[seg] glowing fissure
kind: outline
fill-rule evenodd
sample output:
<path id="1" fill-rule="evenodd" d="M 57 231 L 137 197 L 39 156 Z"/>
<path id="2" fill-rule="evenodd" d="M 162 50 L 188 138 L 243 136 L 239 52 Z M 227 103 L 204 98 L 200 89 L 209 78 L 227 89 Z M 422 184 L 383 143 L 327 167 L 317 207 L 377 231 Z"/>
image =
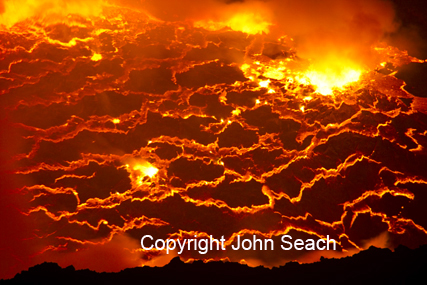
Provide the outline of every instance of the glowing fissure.
<path id="1" fill-rule="evenodd" d="M 37 223 L 44 248 L 39 256 L 60 260 L 58 253 L 64 250 L 74 254 L 87 246 L 113 243 L 114 237 L 125 234 L 138 241 L 147 231 L 155 238 L 169 239 L 201 238 L 224 235 L 226 249 L 240 236 L 255 235 L 276 239 L 287 234 L 306 239 L 330 237 L 337 241 L 338 254 L 351 254 L 365 247 L 369 239 L 386 231 L 394 244 L 404 243 L 406 235 L 417 235 L 420 244 L 427 239 L 426 220 L 413 214 L 421 207 L 416 202 L 427 184 L 427 176 L 419 166 L 426 162 L 426 116 L 404 101 L 414 97 L 400 88 L 405 83 L 380 72 L 342 66 L 337 70 L 322 72 L 302 67 L 292 49 L 282 40 L 273 40 L 260 34 L 269 24 L 261 22 L 253 31 L 240 27 L 231 19 L 228 25 L 231 29 L 216 30 L 183 22 L 158 22 L 134 11 L 112 8 L 102 17 L 93 17 L 88 21 L 76 16 L 73 24 L 22 23 L 1 32 L 1 78 L 3 85 L 0 101 L 20 133 L 20 149 L 14 159 L 17 168 L 14 174 L 29 207 L 21 210 Z M 224 254 L 187 252 L 180 256 L 185 260 L 226 260 L 239 261 L 252 258 L 251 253 L 226 250 Z M 393 48 L 378 48 L 379 54 L 394 67 L 417 60 Z M 140 265 L 165 253 L 161 250 L 136 248 L 131 252 L 142 257 Z M 302 257 L 294 253 L 285 257 L 261 256 L 259 263 L 269 266 Z M 373 236 L 365 236 L 366 228 L 370 229 Z"/>

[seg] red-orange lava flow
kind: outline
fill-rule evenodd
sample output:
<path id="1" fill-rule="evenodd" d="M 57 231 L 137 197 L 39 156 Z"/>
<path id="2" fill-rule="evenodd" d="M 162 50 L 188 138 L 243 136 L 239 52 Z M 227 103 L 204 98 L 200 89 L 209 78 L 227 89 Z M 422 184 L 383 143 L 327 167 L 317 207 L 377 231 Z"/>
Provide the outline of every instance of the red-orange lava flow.
<path id="1" fill-rule="evenodd" d="M 0 33 L 0 103 L 2 107 L 2 164 L 5 197 L 16 197 L 10 207 L 3 202 L 2 219 L 10 219 L 5 230 L 15 229 L 20 234 L 2 239 L 2 251 L 8 262 L 12 260 L 16 272 L 32 262 L 51 261 L 104 271 L 142 265 L 162 265 L 178 254 L 155 250 L 145 251 L 140 246 L 141 236 L 152 235 L 155 239 L 214 238 L 225 237 L 227 250 L 211 251 L 204 255 L 192 250 L 181 254 L 181 260 L 228 260 L 256 265 L 275 266 L 294 260 L 305 262 L 318 260 L 320 256 L 348 256 L 370 245 L 393 248 L 400 244 L 412 247 L 427 243 L 427 216 L 424 211 L 427 200 L 427 114 L 416 107 L 422 100 L 404 91 L 405 82 L 394 77 L 397 67 L 413 62 L 423 62 L 398 49 L 384 45 L 375 47 L 380 60 L 374 69 L 358 67 L 344 61 L 341 71 L 311 69 L 305 60 L 299 57 L 288 36 L 274 37 L 264 32 L 235 28 L 227 23 L 219 27 L 200 22 L 175 21 L 164 22 L 126 8 L 109 7 L 99 16 L 87 17 L 71 15 L 61 23 L 30 19 L 2 29 Z M 245 237 L 253 234 L 280 242 L 280 237 L 285 234 L 304 239 L 333 238 L 339 242 L 336 252 L 281 251 L 234 251 L 229 247 L 238 235 Z"/>

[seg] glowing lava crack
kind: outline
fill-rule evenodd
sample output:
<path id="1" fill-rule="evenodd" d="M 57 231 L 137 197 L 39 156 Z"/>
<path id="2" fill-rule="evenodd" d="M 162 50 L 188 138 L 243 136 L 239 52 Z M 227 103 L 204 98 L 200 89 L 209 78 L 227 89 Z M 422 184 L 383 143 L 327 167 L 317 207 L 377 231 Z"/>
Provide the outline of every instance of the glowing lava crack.
<path id="1" fill-rule="evenodd" d="M 427 115 L 416 110 L 413 103 L 414 97 L 403 90 L 404 82 L 382 71 L 385 65 L 394 69 L 401 64 L 418 61 L 399 50 L 386 47 L 377 48 L 385 63 L 375 71 L 348 69 L 339 77 L 326 78 L 300 66 L 295 52 L 284 40 L 273 40 L 264 34 L 249 34 L 225 28 L 217 31 L 193 26 L 186 22 L 159 22 L 127 9 L 112 8 L 102 17 L 83 18 L 70 16 L 67 23 L 49 24 L 27 21 L 1 31 L 0 102 L 19 135 L 13 160 L 14 177 L 27 207 L 22 210 L 37 228 L 37 239 L 42 245 L 38 253 L 41 259 L 59 260 L 68 253 L 67 258 L 83 256 L 86 249 L 126 244 L 132 257 L 138 256 L 137 264 L 149 264 L 151 260 L 166 253 L 153 249 L 145 251 L 138 245 L 142 236 L 151 235 L 156 239 L 172 239 L 225 237 L 226 251 L 212 251 L 203 256 L 196 251 L 184 251 L 180 258 L 190 261 L 194 259 L 245 261 L 250 264 L 277 265 L 289 260 L 314 261 L 319 257 L 296 251 L 282 252 L 231 251 L 230 246 L 238 237 L 258 236 L 278 241 L 282 235 L 289 234 L 294 239 L 316 239 L 330 237 L 338 241 L 336 256 L 352 254 L 372 242 L 393 248 L 399 244 L 414 247 L 427 242 L 427 218 L 423 213 L 427 196 L 427 177 L 425 169 L 427 138 Z"/>

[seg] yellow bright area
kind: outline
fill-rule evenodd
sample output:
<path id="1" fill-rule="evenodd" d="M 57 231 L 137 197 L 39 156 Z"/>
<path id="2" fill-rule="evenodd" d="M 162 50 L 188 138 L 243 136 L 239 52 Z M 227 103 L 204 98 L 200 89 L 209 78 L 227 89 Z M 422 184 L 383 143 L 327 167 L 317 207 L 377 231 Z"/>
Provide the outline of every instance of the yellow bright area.
<path id="1" fill-rule="evenodd" d="M 3 3 L 4 12 L 0 14 L 0 25 L 4 25 L 8 27 L 12 26 L 16 23 L 34 17 L 40 17 L 47 21 L 51 20 L 56 16 L 64 17 L 70 14 L 77 14 L 83 16 L 90 16 L 99 15 L 102 11 L 105 2 L 101 0 L 71 0 L 67 1 L 59 0 L 4 0 Z"/>
<path id="2" fill-rule="evenodd" d="M 132 169 L 136 171 L 140 171 L 143 177 L 144 176 L 148 176 L 151 178 L 158 173 L 158 169 L 152 165 L 148 162 L 140 162 L 142 163 L 138 163 L 133 166 Z"/>
<path id="3" fill-rule="evenodd" d="M 362 72 L 361 70 L 358 70 L 347 67 L 343 67 L 342 69 L 328 69 L 318 71 L 316 70 L 308 70 L 305 75 L 308 79 L 309 83 L 315 87 L 316 92 L 325 95 L 329 95 L 333 94 L 333 89 L 343 89 L 347 85 L 354 82 L 358 81 Z"/>

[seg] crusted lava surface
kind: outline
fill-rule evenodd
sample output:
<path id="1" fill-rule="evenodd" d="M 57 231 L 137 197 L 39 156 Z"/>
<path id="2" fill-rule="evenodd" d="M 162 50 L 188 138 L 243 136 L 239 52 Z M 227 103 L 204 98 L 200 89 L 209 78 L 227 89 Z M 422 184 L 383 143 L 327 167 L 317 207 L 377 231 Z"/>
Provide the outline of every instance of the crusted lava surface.
<path id="1" fill-rule="evenodd" d="M 226 237 L 226 245 L 232 244 L 237 235 L 256 235 L 277 240 L 285 233 L 297 238 L 324 238 L 328 235 L 339 243 L 337 254 L 348 255 L 365 248 L 377 237 L 383 237 L 382 245 L 391 248 L 403 245 L 414 248 L 427 242 L 427 217 L 424 213 L 427 200 L 427 118 L 423 96 L 410 95 L 412 89 L 394 75 L 399 66 L 411 63 L 421 64 L 403 52 L 385 47 L 380 51 L 388 63 L 384 68 L 364 73 L 358 82 L 329 96 L 317 94 L 312 86 L 299 83 L 291 71 L 285 79 L 268 78 L 261 70 L 275 64 L 298 63 L 298 56 L 283 42 L 270 40 L 266 35 L 249 35 L 227 29 L 212 31 L 194 27 L 186 22 L 156 22 L 134 11 L 113 9 L 106 16 L 89 20 L 75 16 L 67 24 L 22 23 L 0 33 L 0 75 L 2 118 L 12 126 L 3 132 L 9 136 L 8 156 L 2 170 L 8 172 L 21 197 L 21 211 L 37 230 L 36 237 L 41 258 L 64 253 L 75 254 L 88 247 L 112 242 L 116 236 L 125 235 L 137 243 L 131 250 L 146 262 L 165 253 L 157 250 L 144 251 L 137 245 L 142 236 L 148 234 L 156 238 Z M 212 251 L 203 256 L 196 251 L 186 251 L 180 256 L 184 260 L 256 260 L 256 264 L 271 266 L 303 258 L 307 251 L 231 251 L 228 246 L 226 251 Z"/>

